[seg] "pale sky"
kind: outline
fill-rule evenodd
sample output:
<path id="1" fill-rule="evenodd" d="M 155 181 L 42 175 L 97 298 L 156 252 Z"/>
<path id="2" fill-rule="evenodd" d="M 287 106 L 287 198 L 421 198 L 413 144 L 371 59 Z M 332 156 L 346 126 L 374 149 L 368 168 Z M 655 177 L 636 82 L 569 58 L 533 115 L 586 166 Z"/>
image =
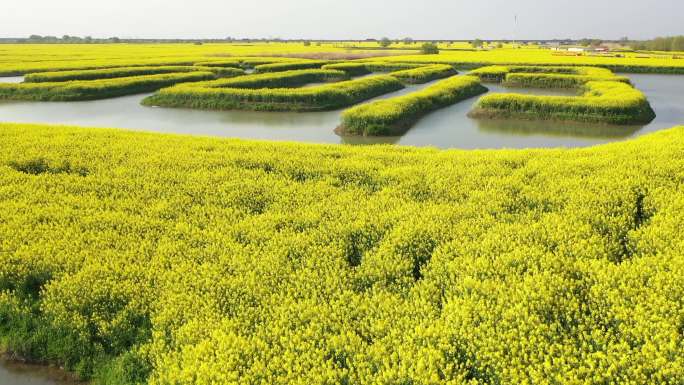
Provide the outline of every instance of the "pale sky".
<path id="1" fill-rule="evenodd" d="M 80 36 L 138 38 L 177 38 L 274 37 L 297 39 L 355 39 L 389 37 L 394 39 L 408 36 L 417 39 L 538 39 L 592 37 L 615 40 L 625 35 L 636 40 L 668 35 L 684 35 L 684 0 L 403 0 L 106 0 L 3 0 L 0 13 L 0 37 L 26 37 L 31 34 L 62 36 L 66 34 Z"/>

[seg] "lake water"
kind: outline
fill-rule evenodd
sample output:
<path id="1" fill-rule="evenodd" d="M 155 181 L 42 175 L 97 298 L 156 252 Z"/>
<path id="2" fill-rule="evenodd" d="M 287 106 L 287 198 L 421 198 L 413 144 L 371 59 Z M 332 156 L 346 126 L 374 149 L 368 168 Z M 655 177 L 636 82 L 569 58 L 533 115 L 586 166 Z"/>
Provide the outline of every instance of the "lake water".
<path id="1" fill-rule="evenodd" d="M 0 362 L 0 385 L 73 385 L 79 383 L 70 380 L 65 373 L 53 368 L 36 365 L 30 365 L 5 361 L 3 358 Z"/>
<path id="2" fill-rule="evenodd" d="M 7 83 L 20 83 L 24 81 L 24 77 L 23 76 L 20 76 L 16 77 L 0 77 L 0 82 Z"/>
<path id="3" fill-rule="evenodd" d="M 668 75 L 640 75 L 629 75 L 635 85 L 646 94 L 658 117 L 646 126 L 616 126 L 538 121 L 498 120 L 475 120 L 466 116 L 479 97 L 472 98 L 427 115 L 402 136 L 374 138 L 336 135 L 333 131 L 340 121 L 340 111 L 304 113 L 284 112 L 210 111 L 148 107 L 141 106 L 140 102 L 146 95 L 137 95 L 97 101 L 77 102 L 0 102 L 0 121 L 50 123 L 102 127 L 114 127 L 138 130 L 213 136 L 326 143 L 342 143 L 357 144 L 386 143 L 447 148 L 485 148 L 572 147 L 587 146 L 625 139 L 684 123 L 684 76 Z M 572 91 L 508 89 L 496 84 L 486 84 L 491 92 L 515 92 L 569 95 Z M 381 99 L 409 93 L 426 86 L 420 84 L 376 99 Z"/>

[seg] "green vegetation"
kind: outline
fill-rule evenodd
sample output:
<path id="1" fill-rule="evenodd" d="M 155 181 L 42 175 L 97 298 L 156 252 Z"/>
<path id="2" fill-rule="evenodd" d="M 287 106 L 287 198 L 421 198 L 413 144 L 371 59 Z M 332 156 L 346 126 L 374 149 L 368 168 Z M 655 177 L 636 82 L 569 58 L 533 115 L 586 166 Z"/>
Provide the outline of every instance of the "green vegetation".
<path id="1" fill-rule="evenodd" d="M 663 51 L 673 51 L 684 52 L 684 34 L 679 36 L 665 37 L 659 37 L 652 40 L 640 42 L 634 42 L 632 45 L 634 49 L 640 50 Z"/>
<path id="2" fill-rule="evenodd" d="M 504 94 L 486 95 L 480 99 L 469 116 L 479 118 L 510 118 L 566 120 L 615 124 L 645 124 L 655 119 L 655 114 L 643 93 L 632 87 L 628 77 L 614 75 L 609 69 L 589 67 L 501 66 L 490 66 L 471 71 L 470 75 L 477 76 L 484 81 L 502 82 L 506 86 L 521 87 L 578 89 L 582 96 L 572 97 L 540 96 L 513 94 Z"/>
<path id="3" fill-rule="evenodd" d="M 195 61 L 191 59 L 185 60 L 173 60 L 156 58 L 152 59 L 139 59 L 128 61 L 120 61 L 104 60 L 100 61 L 94 60 L 90 60 L 86 62 L 30 62 L 21 64 L 11 63 L 0 63 L 0 76 L 17 76 L 41 72 L 53 72 L 70 71 L 93 70 L 128 67 L 136 67 L 185 66 L 192 66 Z"/>
<path id="4" fill-rule="evenodd" d="M 183 73 L 175 73 L 139 76 L 83 81 L 56 82 L 38 83 L 0 83 L 0 100 L 62 101 L 94 100 L 155 91 L 159 89 L 183 82 L 195 82 L 204 80 L 215 79 L 216 75 L 211 72 L 194 71 Z"/>
<path id="5" fill-rule="evenodd" d="M 194 63 L 196 66 L 209 67 L 222 67 L 245 68 L 243 69 L 251 68 L 255 68 L 256 66 L 272 64 L 295 62 L 298 62 L 302 60 L 283 57 L 274 58 L 268 57 L 231 57 L 231 58 L 222 60 L 202 61 Z"/>
<path id="6" fill-rule="evenodd" d="M 389 74 L 406 83 L 415 84 L 425 83 L 434 80 L 448 77 L 457 74 L 457 72 L 451 65 L 436 64 L 438 65 L 431 65 L 412 69 L 397 71 Z"/>
<path id="7" fill-rule="evenodd" d="M 426 55 L 430 55 L 439 54 L 439 48 L 436 44 L 432 43 L 423 43 L 421 47 L 421 52 Z"/>
<path id="8" fill-rule="evenodd" d="M 433 80 L 442 77 L 450 76 L 456 73 L 455 69 L 449 65 L 438 65 L 410 63 L 399 63 L 354 61 L 356 62 L 346 62 L 327 64 L 321 68 L 328 69 L 341 70 L 346 72 L 351 76 L 358 76 L 373 73 L 391 73 L 391 75 L 399 77 L 410 82 L 414 79 L 420 80 L 424 79 Z M 417 71 L 408 71 L 414 69 Z M 425 81 L 416 81 L 420 83 Z"/>
<path id="9" fill-rule="evenodd" d="M 279 63 L 263 64 L 255 66 L 255 71 L 259 73 L 278 72 L 293 70 L 304 69 L 311 69 L 320 68 L 324 65 L 329 63 L 329 61 L 319 61 L 307 60 L 309 61 L 289 62 Z"/>
<path id="10" fill-rule="evenodd" d="M 513 118 L 563 120 L 617 124 L 646 124 L 655 118 L 655 114 L 643 93 L 626 83 L 614 81 L 590 81 L 582 86 L 582 96 L 572 97 L 524 95 L 520 94 L 494 94 L 482 96 L 469 116 L 479 118 Z"/>
<path id="11" fill-rule="evenodd" d="M 679 384 L 684 377 L 684 217 L 684 126 L 624 142 L 577 150 L 457 151 L 381 146 L 364 147 L 241 141 L 62 127 L 0 124 L 0 337 L 4 347 L 38 359 L 49 359 L 106 385 L 130 385 L 147 382 L 153 385 L 253 384 L 501 384 Z"/>
<path id="12" fill-rule="evenodd" d="M 202 61 L 194 63 L 194 65 L 202 67 L 215 67 L 238 68 L 243 68 L 244 66 L 242 59 L 235 58 L 233 59 L 222 60 L 206 61 Z M 273 63 L 269 61 L 268 63 Z"/>
<path id="13" fill-rule="evenodd" d="M 251 89 L 264 88 L 298 87 L 309 83 L 324 82 L 331 82 L 343 80 L 348 78 L 345 72 L 334 70 L 311 69 L 313 70 L 298 70 L 261 74 L 256 74 L 226 79 L 222 79 L 206 82 L 186 84 L 186 88 L 247 88 Z"/>
<path id="14" fill-rule="evenodd" d="M 189 84 L 163 89 L 154 95 L 143 100 L 143 104 L 167 107 L 182 107 L 217 110 L 239 109 L 269 111 L 318 111 L 346 107 L 383 94 L 403 88 L 402 83 L 392 76 L 384 75 L 305 88 L 265 88 L 266 79 L 250 81 L 248 76 L 211 82 Z M 274 78 L 268 81 L 270 87 L 291 87 L 294 79 L 303 84 L 311 82 L 307 73 L 334 74 L 346 76 L 345 72 L 332 70 L 303 70 L 289 72 L 293 77 L 283 76 L 286 72 L 270 74 Z M 295 77 L 297 72 L 302 72 L 301 77 Z"/>
<path id="15" fill-rule="evenodd" d="M 230 78 L 244 75 L 247 73 L 242 69 L 238 68 L 222 67 L 208 67 L 194 66 L 195 70 L 214 73 L 217 77 L 222 78 Z"/>
<path id="16" fill-rule="evenodd" d="M 511 73 L 507 75 L 503 84 L 509 87 L 555 88 L 562 88 L 567 89 L 580 88 L 589 81 L 616 81 L 630 84 L 629 78 L 612 76 L 610 77 L 578 75 L 555 74 L 533 73 Z"/>
<path id="17" fill-rule="evenodd" d="M 646 55 L 638 53 L 621 54 L 621 56 L 604 57 L 598 56 L 577 56 L 555 55 L 550 50 L 532 49 L 508 49 L 504 49 L 442 52 L 439 56 L 427 55 L 394 56 L 381 58 L 385 62 L 392 62 L 434 64 L 449 64 L 459 69 L 475 69 L 492 65 L 509 66 L 588 66 L 602 68 L 617 72 L 628 73 L 650 73 L 673 74 L 684 74 L 684 61 L 677 59 L 678 55 L 670 55 L 666 58 L 661 55 Z"/>
<path id="18" fill-rule="evenodd" d="M 336 70 L 340 70 L 345 72 L 351 76 L 359 76 L 368 74 L 372 73 L 364 63 L 358 62 L 344 62 L 342 63 L 327 64 L 322 66 L 322 69 Z"/>
<path id="19" fill-rule="evenodd" d="M 26 75 L 24 81 L 30 83 L 53 82 L 58 82 L 80 80 L 94 80 L 159 74 L 188 72 L 195 71 L 212 72 L 223 77 L 230 77 L 243 75 L 245 71 L 235 68 L 204 67 L 194 66 L 171 66 L 149 67 L 140 66 L 142 67 L 126 67 L 106 69 L 48 72 L 33 73 Z"/>
<path id="20" fill-rule="evenodd" d="M 622 76 L 617 76 L 611 71 L 605 68 L 587 67 L 553 66 L 487 66 L 469 72 L 469 75 L 478 76 L 482 81 L 491 82 L 501 82 L 509 86 L 528 87 L 551 88 L 578 88 L 587 82 L 592 81 L 617 81 L 629 83 L 629 78 Z"/>
<path id="21" fill-rule="evenodd" d="M 503 82 L 507 74 L 511 72 L 511 68 L 507 66 L 484 66 L 468 72 L 468 75 L 475 76 L 479 77 L 483 82 Z"/>
<path id="22" fill-rule="evenodd" d="M 413 69 L 423 67 L 427 65 L 424 63 L 412 63 L 390 62 L 368 61 L 364 63 L 367 69 L 371 72 L 393 72 L 403 70 Z"/>
<path id="23" fill-rule="evenodd" d="M 429 112 L 455 103 L 470 97 L 484 93 L 488 90 L 480 84 L 478 78 L 470 76 L 457 76 L 441 81 L 422 90 L 406 95 L 360 105 L 344 111 L 339 132 L 366 136 L 371 135 L 398 135 L 402 133 L 412 125 L 422 116 Z"/>

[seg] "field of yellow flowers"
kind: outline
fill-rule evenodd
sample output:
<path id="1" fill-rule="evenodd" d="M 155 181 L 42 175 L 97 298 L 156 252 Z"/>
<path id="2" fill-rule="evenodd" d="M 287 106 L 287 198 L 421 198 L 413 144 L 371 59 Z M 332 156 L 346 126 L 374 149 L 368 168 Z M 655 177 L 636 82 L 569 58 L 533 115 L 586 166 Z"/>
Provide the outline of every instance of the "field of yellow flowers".
<path id="1" fill-rule="evenodd" d="M 682 384 L 684 373 L 684 126 L 623 142 L 584 149 L 451 151 L 383 146 L 361 147 L 227 140 L 96 129 L 0 123 L 0 341 L 3 348 L 22 356 L 59 363 L 100 384 L 118 385 L 301 384 Z"/>
<path id="2" fill-rule="evenodd" d="M 530 47 L 505 47 L 488 50 L 470 50 L 457 47 L 440 46 L 441 53 L 437 55 L 416 55 L 415 46 L 401 44 L 392 46 L 393 50 L 378 50 L 378 45 L 353 42 L 322 43 L 313 45 L 305 45 L 299 42 L 255 42 L 236 44 L 205 44 L 201 45 L 183 44 L 37 44 L 0 45 L 0 76 L 10 76 L 34 72 L 121 67 L 136 65 L 186 65 L 200 61 L 212 61 L 222 58 L 252 56 L 271 56 L 299 58 L 331 58 L 348 59 L 355 58 L 376 61 L 378 56 L 384 61 L 452 64 L 462 67 L 479 67 L 487 65 L 577 65 L 602 67 L 623 72 L 684 73 L 684 61 L 675 55 L 646 55 L 628 52 L 609 57 L 584 55 L 578 56 L 560 55 L 554 51 Z"/>

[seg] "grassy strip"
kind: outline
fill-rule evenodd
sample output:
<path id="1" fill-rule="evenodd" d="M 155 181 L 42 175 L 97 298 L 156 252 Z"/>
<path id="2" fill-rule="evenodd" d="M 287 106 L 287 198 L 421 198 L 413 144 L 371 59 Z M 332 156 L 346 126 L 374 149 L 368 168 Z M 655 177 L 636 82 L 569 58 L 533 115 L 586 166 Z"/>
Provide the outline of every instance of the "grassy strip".
<path id="1" fill-rule="evenodd" d="M 243 65 L 241 60 L 237 59 L 229 59 L 231 60 L 209 61 L 203 61 L 194 63 L 195 66 L 206 67 L 213 67 L 236 68 L 242 68 Z"/>
<path id="2" fill-rule="evenodd" d="M 484 67 L 478 68 L 468 72 L 468 75 L 475 76 L 479 77 L 481 81 L 486 82 L 494 82 L 498 83 L 503 81 L 508 73 L 510 72 L 510 68 L 505 66 L 486 66 Z"/>
<path id="3" fill-rule="evenodd" d="M 639 73 L 662 74 L 675 74 L 684 75 L 684 67 L 680 66 L 668 66 L 660 65 L 656 66 L 628 65 L 604 65 L 598 64 L 597 67 L 608 69 L 615 72 L 624 73 Z"/>
<path id="4" fill-rule="evenodd" d="M 256 65 L 254 68 L 257 73 L 266 73 L 288 71 L 292 70 L 311 69 L 316 69 L 321 68 L 323 65 L 331 63 L 328 61 L 314 61 L 308 60 L 306 61 L 276 63 Z"/>
<path id="5" fill-rule="evenodd" d="M 208 72 L 214 73 L 217 77 L 222 78 L 229 78 L 241 76 L 247 74 L 244 70 L 240 68 L 220 67 L 208 67 L 194 66 L 195 70 L 199 71 Z"/>
<path id="6" fill-rule="evenodd" d="M 618 81 L 629 83 L 628 77 L 617 76 L 611 71 L 605 68 L 589 67 L 555 66 L 487 66 L 470 71 L 468 75 L 478 76 L 482 81 L 491 82 L 505 82 L 509 85 L 514 86 L 544 87 L 553 88 L 571 88 L 578 87 L 589 81 L 601 81 L 605 80 Z"/>
<path id="7" fill-rule="evenodd" d="M 364 63 L 349 62 L 339 63 L 327 64 L 321 67 L 323 69 L 338 70 L 344 71 L 351 76 L 359 76 L 364 75 L 372 73 Z"/>
<path id="8" fill-rule="evenodd" d="M 458 73 L 451 65 L 436 64 L 438 65 L 434 65 L 426 66 L 413 69 L 391 72 L 390 75 L 399 79 L 405 83 L 414 84 L 422 84 L 434 80 L 449 77 Z"/>
<path id="9" fill-rule="evenodd" d="M 419 64 L 413 63 L 394 63 L 374 61 L 375 62 L 363 61 L 356 61 L 352 62 L 346 62 L 327 64 L 321 67 L 325 69 L 332 69 L 345 71 L 352 76 L 356 76 L 379 72 L 382 73 L 387 73 L 415 69 L 425 67 L 434 66 L 428 63 Z"/>
<path id="10" fill-rule="evenodd" d="M 349 79 L 347 74 L 341 71 L 333 70 L 311 69 L 309 70 L 297 70 L 273 73 L 247 75 L 235 78 L 224 79 L 185 85 L 190 88 L 198 87 L 203 88 L 247 88 L 251 89 L 266 88 L 298 87 L 310 83 L 331 82 Z"/>
<path id="11" fill-rule="evenodd" d="M 514 94 L 498 94 L 486 95 L 479 100 L 474 110 L 470 112 L 469 116 L 479 118 L 520 118 L 533 119 L 564 120 L 618 124 L 645 124 L 654 119 L 655 114 L 643 93 L 626 83 L 614 81 L 589 81 L 583 87 L 584 95 L 576 97 L 542 96 Z"/>
<path id="12" fill-rule="evenodd" d="M 278 111 L 314 111 L 329 110 L 344 107 L 393 91 L 403 88 L 401 82 L 392 76 L 377 76 L 361 79 L 341 82 L 309 88 L 263 88 L 259 89 L 212 87 L 211 81 L 207 83 L 173 87 L 161 90 L 156 94 L 143 100 L 143 105 L 150 105 L 168 107 L 183 107 L 216 110 L 242 109 L 249 110 Z"/>
<path id="13" fill-rule="evenodd" d="M 28 83 L 61 82 L 67 81 L 108 79 L 126 77 L 149 75 L 173 73 L 179 73 L 197 71 L 212 72 L 220 76 L 236 76 L 244 74 L 244 71 L 234 68 L 230 68 L 187 66 L 165 66 L 155 67 L 127 67 L 106 69 L 92 70 L 64 71 L 35 73 L 26 75 L 24 81 Z"/>
<path id="14" fill-rule="evenodd" d="M 508 73 L 503 83 L 505 86 L 512 87 L 547 88 L 564 88 L 568 89 L 575 88 L 581 88 L 585 83 L 593 81 L 616 81 L 630 84 L 629 78 L 613 76 L 614 77 L 590 76 L 580 75 L 558 74 L 528 73 Z"/>
<path id="15" fill-rule="evenodd" d="M 337 132 L 360 135 L 397 135 L 402 133 L 423 115 L 437 109 L 442 108 L 473 96 L 481 94 L 487 91 L 477 77 L 467 76 L 455 76 L 439 82 L 420 91 L 399 97 L 382 100 L 354 107 L 343 112 L 341 125 Z"/>
<path id="16" fill-rule="evenodd" d="M 413 63 L 391 62 L 384 62 L 373 61 L 369 62 L 363 62 L 369 72 L 392 72 L 417 68 L 424 67 L 431 64 L 429 63 Z"/>
<path id="17" fill-rule="evenodd" d="M 158 89 L 185 82 L 194 82 L 213 79 L 217 76 L 210 72 L 192 71 L 194 72 L 151 75 L 84 81 L 38 83 L 0 83 L 0 99 L 9 100 L 54 101 L 70 101 L 93 100 L 154 91 Z"/>
<path id="18" fill-rule="evenodd" d="M 580 67 L 589 66 L 601 68 L 620 73 L 642 73 L 665 74 L 684 74 L 684 65 L 670 65 L 670 63 L 682 60 L 670 60 L 665 63 L 649 64 L 641 64 L 652 59 L 613 58 L 605 60 L 610 62 L 604 62 L 602 58 L 581 57 L 555 58 L 551 60 L 547 57 L 535 56 L 525 57 L 527 53 L 516 59 L 521 54 L 517 52 L 509 57 L 503 57 L 496 55 L 496 50 L 492 53 L 477 53 L 478 56 L 492 56 L 492 60 L 464 60 L 453 55 L 417 55 L 388 57 L 382 59 L 388 62 L 435 64 L 449 64 L 459 69 L 476 69 L 491 66 L 541 66 L 546 67 L 569 66 L 576 66 Z M 638 59 L 641 63 L 629 63 Z M 615 63 L 619 61 L 625 63 Z"/>
<path id="19" fill-rule="evenodd" d="M 192 66 L 197 61 L 189 59 L 178 59 L 174 60 L 154 58 L 152 59 L 142 59 L 117 61 L 107 60 L 86 60 L 79 62 L 69 62 L 71 61 L 42 63 L 43 62 L 13 64 L 8 64 L 0 66 L 0 77 L 9 76 L 20 76 L 40 72 L 49 72 L 104 69 L 112 68 L 133 67 L 168 66 Z"/>
<path id="20" fill-rule="evenodd" d="M 303 59 L 297 59 L 281 57 L 233 57 L 231 58 L 222 60 L 202 61 L 194 63 L 194 65 L 204 67 L 252 68 L 259 65 L 273 64 L 278 63 L 297 62 Z"/>

